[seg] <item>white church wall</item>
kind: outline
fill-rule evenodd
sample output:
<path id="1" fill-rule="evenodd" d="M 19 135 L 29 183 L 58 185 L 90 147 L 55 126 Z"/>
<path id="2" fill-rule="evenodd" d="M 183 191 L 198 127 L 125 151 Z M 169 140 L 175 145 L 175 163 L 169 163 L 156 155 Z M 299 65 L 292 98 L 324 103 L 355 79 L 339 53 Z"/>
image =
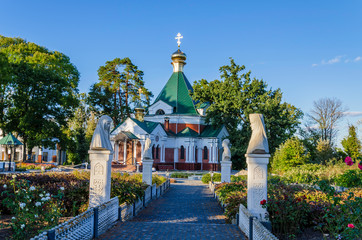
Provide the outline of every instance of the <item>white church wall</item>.
<path id="1" fill-rule="evenodd" d="M 149 107 L 148 111 L 150 112 L 148 113 L 152 115 L 156 114 L 157 110 L 161 109 L 162 110 L 166 113 L 164 114 L 172 114 L 173 112 L 173 107 L 169 105 L 161 100 L 158 101 Z"/>

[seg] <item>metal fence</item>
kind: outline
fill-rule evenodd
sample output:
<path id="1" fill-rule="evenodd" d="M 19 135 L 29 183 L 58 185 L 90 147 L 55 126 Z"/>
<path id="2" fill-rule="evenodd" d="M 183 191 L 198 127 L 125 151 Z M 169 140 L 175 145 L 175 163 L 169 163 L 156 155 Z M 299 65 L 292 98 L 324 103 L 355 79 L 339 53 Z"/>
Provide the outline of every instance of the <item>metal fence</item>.
<path id="1" fill-rule="evenodd" d="M 94 208 L 92 208 L 81 214 L 49 230 L 44 232 L 33 238 L 30 240 L 73 240 L 82 239 L 86 240 L 96 238 L 107 231 L 110 228 L 118 221 L 126 221 L 137 215 L 148 203 L 162 195 L 170 186 L 170 181 L 168 180 L 158 187 L 155 184 L 147 188 L 142 199 L 138 199 L 134 204 L 130 204 L 124 203 L 119 205 L 118 197 L 114 197 L 109 201 Z"/>

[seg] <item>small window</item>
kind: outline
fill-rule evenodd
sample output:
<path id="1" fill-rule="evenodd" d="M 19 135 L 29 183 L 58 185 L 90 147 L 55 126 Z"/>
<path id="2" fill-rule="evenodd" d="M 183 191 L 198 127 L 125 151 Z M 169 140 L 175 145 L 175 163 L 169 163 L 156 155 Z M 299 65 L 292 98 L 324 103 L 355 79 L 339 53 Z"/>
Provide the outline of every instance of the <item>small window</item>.
<path id="1" fill-rule="evenodd" d="M 157 146 L 156 149 L 156 159 L 159 159 L 159 146 Z"/>
<path id="2" fill-rule="evenodd" d="M 166 113 L 161 109 L 159 109 L 156 111 L 156 115 L 163 115 Z"/>
<path id="3" fill-rule="evenodd" d="M 185 159 L 185 151 L 184 146 L 181 146 L 180 154 L 180 156 L 181 154 L 180 159 Z"/>
<path id="4" fill-rule="evenodd" d="M 173 107 L 173 113 L 176 113 L 177 109 L 176 107 Z"/>
<path id="5" fill-rule="evenodd" d="M 198 150 L 196 146 L 195 148 L 195 161 L 196 163 L 198 159 L 197 158 L 197 150 Z"/>
<path id="6" fill-rule="evenodd" d="M 156 147 L 152 146 L 152 157 L 154 160 L 155 156 L 155 148 Z"/>
<path id="7" fill-rule="evenodd" d="M 208 149 L 205 145 L 204 149 L 204 153 L 203 156 L 204 154 L 203 159 L 208 159 Z"/>

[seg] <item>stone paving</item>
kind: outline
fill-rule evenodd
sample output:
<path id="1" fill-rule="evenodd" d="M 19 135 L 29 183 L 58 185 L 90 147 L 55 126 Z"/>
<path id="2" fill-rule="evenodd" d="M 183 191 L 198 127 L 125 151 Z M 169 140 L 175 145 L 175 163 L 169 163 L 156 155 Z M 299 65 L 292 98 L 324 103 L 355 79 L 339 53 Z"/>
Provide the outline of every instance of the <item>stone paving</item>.
<path id="1" fill-rule="evenodd" d="M 221 208 L 213 197 L 206 185 L 201 183 L 201 181 L 181 180 L 171 184 L 170 189 L 161 197 L 151 203 L 135 217 L 131 220 L 123 223 L 119 223 L 106 233 L 99 237 L 99 239 L 117 240 L 120 239 L 157 239 L 180 240 L 185 239 L 192 240 L 205 239 L 209 240 L 214 239 L 244 239 L 243 234 L 236 225 L 225 224 L 225 218 Z"/>

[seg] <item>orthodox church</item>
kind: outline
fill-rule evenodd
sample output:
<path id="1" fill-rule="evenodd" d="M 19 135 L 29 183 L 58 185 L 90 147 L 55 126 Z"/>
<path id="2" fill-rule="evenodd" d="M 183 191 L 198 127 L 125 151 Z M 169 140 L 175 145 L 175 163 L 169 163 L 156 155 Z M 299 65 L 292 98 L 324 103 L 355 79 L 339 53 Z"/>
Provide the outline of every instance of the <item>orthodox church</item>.
<path id="1" fill-rule="evenodd" d="M 143 108 L 139 107 L 135 109 L 135 114 L 134 118 L 128 118 L 111 131 L 111 139 L 114 149 L 114 154 L 113 161 L 126 165 L 131 165 L 142 164 L 142 157 L 146 138 L 149 137 L 152 142 L 152 152 L 154 163 L 153 167 L 159 170 L 173 169 L 182 170 L 208 170 L 219 171 L 222 152 L 221 143 L 229 134 L 224 126 L 217 128 L 211 125 L 206 125 L 205 120 L 206 110 L 209 104 L 203 104 L 200 108 L 196 108 L 196 104 L 191 97 L 189 92 L 194 90 L 183 72 L 186 62 L 186 54 L 179 49 L 171 55 L 173 69 L 173 73 L 153 103 L 148 109 L 146 113 Z M 176 38 L 180 48 L 180 39 L 182 37 L 179 33 Z"/>

